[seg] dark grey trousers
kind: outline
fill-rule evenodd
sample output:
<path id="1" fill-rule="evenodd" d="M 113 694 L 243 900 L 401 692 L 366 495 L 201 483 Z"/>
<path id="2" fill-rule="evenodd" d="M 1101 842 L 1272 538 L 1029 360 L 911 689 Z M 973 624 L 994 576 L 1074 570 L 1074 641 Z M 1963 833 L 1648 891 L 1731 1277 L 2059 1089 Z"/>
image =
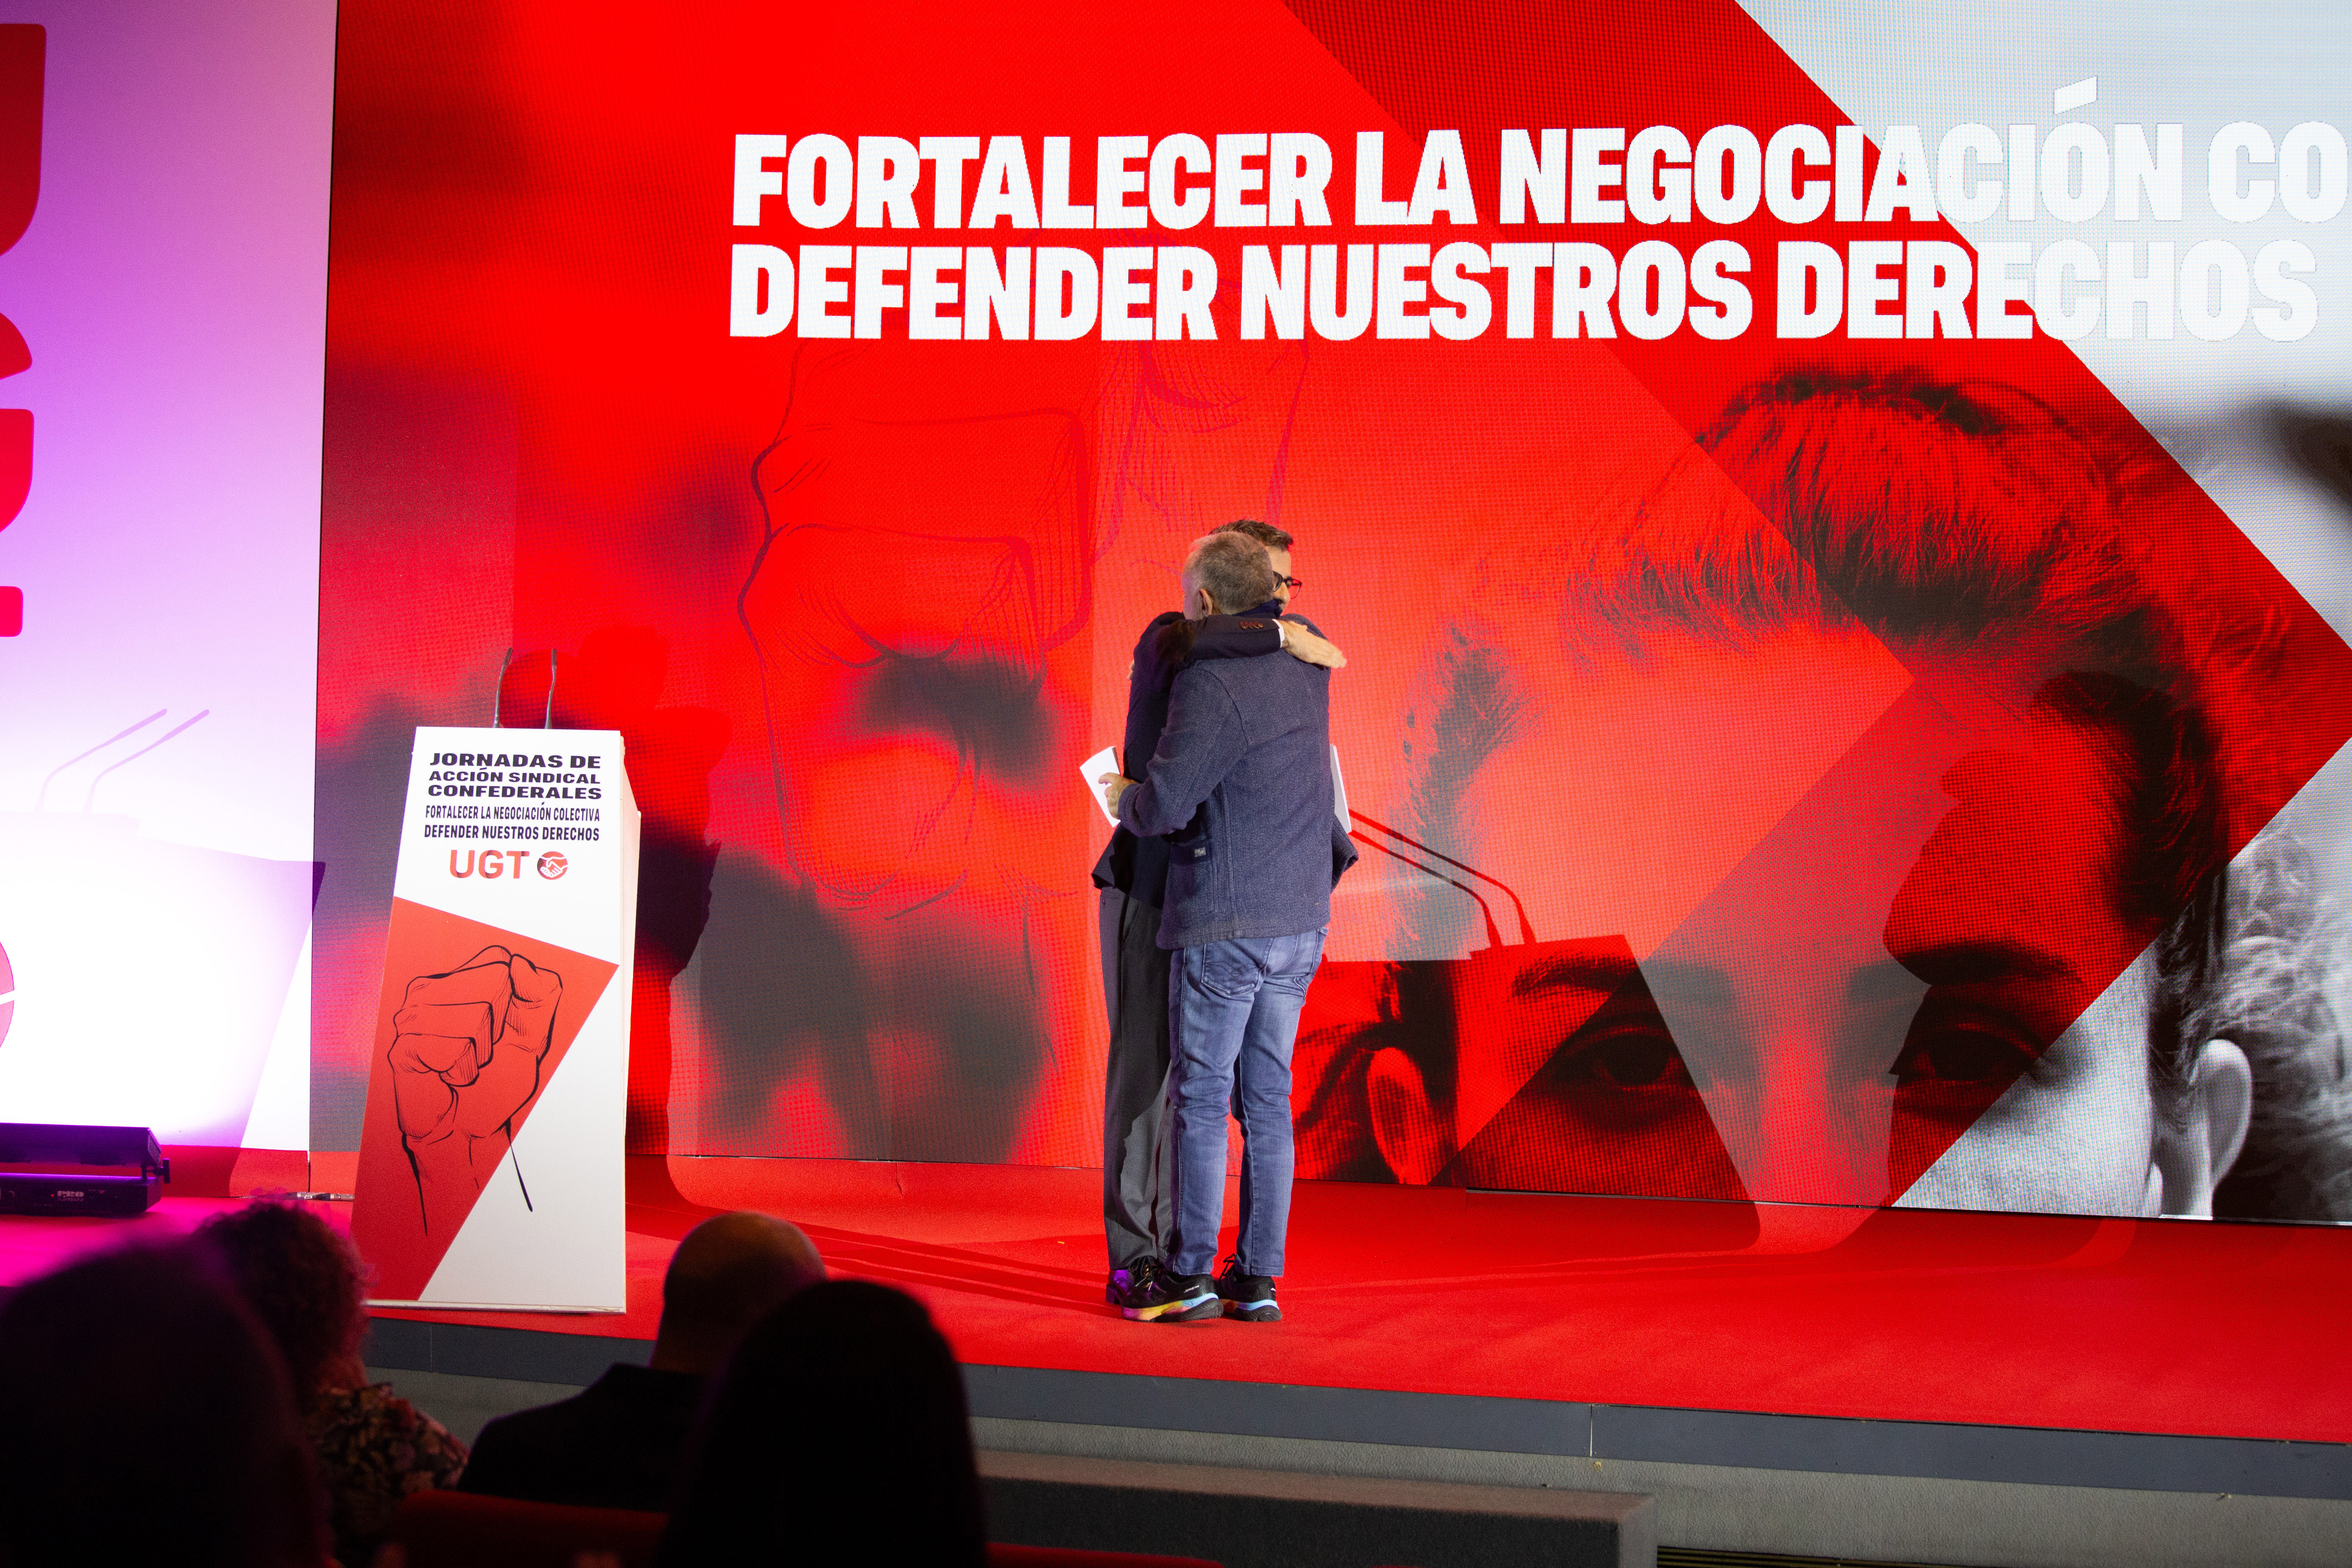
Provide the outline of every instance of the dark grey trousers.
<path id="1" fill-rule="evenodd" d="M 1170 956 L 1155 943 L 1161 911 L 1112 888 L 1100 891 L 1100 941 L 1109 1036 L 1105 1092 L 1103 1184 L 1105 1230 L 1110 1268 L 1126 1268 L 1145 1257 L 1162 1257 L 1172 1219 L 1170 1160 L 1163 1145 L 1163 1121 L 1170 1060 Z"/>

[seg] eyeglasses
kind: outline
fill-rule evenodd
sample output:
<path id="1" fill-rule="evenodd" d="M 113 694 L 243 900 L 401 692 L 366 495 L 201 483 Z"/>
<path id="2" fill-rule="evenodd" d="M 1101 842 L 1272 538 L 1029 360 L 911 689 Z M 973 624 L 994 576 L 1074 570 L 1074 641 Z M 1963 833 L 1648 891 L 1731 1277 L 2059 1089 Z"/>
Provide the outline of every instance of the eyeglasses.
<path id="1" fill-rule="evenodd" d="M 1276 581 L 1278 586 L 1287 586 L 1294 594 L 1304 588 L 1303 580 L 1294 576 L 1276 575 Z"/>

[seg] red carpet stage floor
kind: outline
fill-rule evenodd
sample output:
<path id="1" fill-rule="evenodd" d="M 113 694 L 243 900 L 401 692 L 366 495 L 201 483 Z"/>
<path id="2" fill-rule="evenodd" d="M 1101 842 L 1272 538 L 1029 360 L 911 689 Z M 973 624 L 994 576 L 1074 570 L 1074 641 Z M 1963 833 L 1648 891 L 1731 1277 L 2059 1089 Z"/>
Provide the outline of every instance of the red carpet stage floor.
<path id="1" fill-rule="evenodd" d="M 709 1213 L 754 1206 L 793 1218 L 815 1239 L 836 1272 L 900 1284 L 927 1300 L 963 1360 L 977 1366 L 1620 1407 L 2352 1443 L 2352 1356 L 2346 1353 L 2346 1302 L 2352 1298 L 2352 1231 L 2326 1228 L 1772 1207 L 1334 1184 L 1301 1185 L 1297 1196 L 1281 1324 L 1132 1325 L 1105 1304 L 1094 1171 L 814 1161 L 679 1159 L 632 1162 L 629 1311 L 619 1315 L 379 1312 L 379 1338 L 404 1320 L 643 1342 L 653 1337 L 661 1271 L 678 1237 Z M 140 1222 L 0 1218 L 0 1284 L 26 1279 L 73 1251 L 119 1237 L 183 1230 L 228 1200 L 173 1197 Z"/>

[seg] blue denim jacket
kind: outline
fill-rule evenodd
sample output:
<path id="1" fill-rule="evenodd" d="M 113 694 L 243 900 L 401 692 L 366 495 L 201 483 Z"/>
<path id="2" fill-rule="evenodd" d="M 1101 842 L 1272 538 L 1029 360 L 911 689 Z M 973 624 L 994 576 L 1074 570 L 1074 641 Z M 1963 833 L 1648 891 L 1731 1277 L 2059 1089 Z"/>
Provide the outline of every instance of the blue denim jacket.
<path id="1" fill-rule="evenodd" d="M 1331 889 L 1357 853 L 1336 820 L 1328 733 L 1328 671 L 1288 657 L 1194 663 L 1177 676 L 1159 746 L 1138 783 L 1120 798 L 1118 819 L 1138 837 L 1173 834 L 1158 945 L 1171 950 L 1242 937 L 1287 937 L 1328 925 Z"/>

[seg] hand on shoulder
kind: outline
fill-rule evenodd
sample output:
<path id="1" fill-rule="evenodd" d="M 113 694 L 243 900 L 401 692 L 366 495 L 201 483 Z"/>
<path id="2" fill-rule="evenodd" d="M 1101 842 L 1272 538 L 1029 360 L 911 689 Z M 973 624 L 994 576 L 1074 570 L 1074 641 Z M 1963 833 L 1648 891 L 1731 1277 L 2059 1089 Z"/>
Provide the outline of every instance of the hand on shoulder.
<path id="1" fill-rule="evenodd" d="M 1285 650 L 1304 662 L 1328 668 L 1343 668 L 1347 663 L 1346 656 L 1339 647 L 1297 620 L 1285 619 Z"/>

